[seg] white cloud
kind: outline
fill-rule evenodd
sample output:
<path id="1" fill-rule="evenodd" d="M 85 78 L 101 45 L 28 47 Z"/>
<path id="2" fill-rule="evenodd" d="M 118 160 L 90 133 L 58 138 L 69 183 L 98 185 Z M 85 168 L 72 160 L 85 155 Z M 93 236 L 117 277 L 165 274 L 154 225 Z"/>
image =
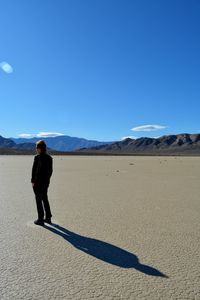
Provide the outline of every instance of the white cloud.
<path id="1" fill-rule="evenodd" d="M 40 132 L 36 134 L 23 133 L 18 135 L 19 137 L 24 138 L 38 137 L 42 138 L 49 137 L 53 137 L 60 136 L 64 135 L 64 134 L 56 132 Z"/>
<path id="2" fill-rule="evenodd" d="M 120 139 L 123 140 L 129 138 L 133 139 L 137 139 L 139 137 L 133 136 L 125 136 Z"/>
<path id="3" fill-rule="evenodd" d="M 24 133 L 17 135 L 21 138 L 30 138 L 35 136 L 33 134 L 29 134 Z"/>
<path id="4" fill-rule="evenodd" d="M 0 67 L 4 72 L 9 74 L 13 72 L 13 68 L 9 63 L 5 62 L 1 62 L 0 65 Z"/>
<path id="5" fill-rule="evenodd" d="M 156 125 L 143 125 L 141 126 L 135 127 L 130 130 L 135 131 L 154 131 L 164 129 L 168 126 Z"/>
<path id="6" fill-rule="evenodd" d="M 53 137 L 60 136 L 64 135 L 64 134 L 56 132 L 39 132 L 37 135 L 37 137 Z"/>

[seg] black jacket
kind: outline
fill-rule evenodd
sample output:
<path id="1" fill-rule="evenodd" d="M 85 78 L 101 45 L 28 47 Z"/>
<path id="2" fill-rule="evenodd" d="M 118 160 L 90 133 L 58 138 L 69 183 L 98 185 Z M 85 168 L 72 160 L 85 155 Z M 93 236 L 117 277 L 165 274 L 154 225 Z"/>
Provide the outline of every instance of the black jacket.
<path id="1" fill-rule="evenodd" d="M 32 172 L 31 181 L 33 183 L 45 184 L 49 184 L 50 182 L 50 178 L 53 172 L 53 160 L 51 156 L 49 154 L 45 153 L 42 153 L 34 156 L 34 160 L 32 168 Z"/>

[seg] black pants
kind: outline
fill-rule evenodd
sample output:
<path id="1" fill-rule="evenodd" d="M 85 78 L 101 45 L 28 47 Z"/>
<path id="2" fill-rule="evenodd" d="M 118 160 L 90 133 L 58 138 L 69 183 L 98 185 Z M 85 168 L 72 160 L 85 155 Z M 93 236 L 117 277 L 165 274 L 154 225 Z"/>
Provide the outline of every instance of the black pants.
<path id="1" fill-rule="evenodd" d="M 52 216 L 47 194 L 48 192 L 48 186 L 50 185 L 44 184 L 35 184 L 33 187 L 33 188 L 35 195 L 37 209 L 38 215 L 38 219 L 42 220 L 44 217 L 44 211 L 45 209 L 45 214 L 46 218 L 51 218 Z M 43 207 L 44 205 L 44 209 Z"/>

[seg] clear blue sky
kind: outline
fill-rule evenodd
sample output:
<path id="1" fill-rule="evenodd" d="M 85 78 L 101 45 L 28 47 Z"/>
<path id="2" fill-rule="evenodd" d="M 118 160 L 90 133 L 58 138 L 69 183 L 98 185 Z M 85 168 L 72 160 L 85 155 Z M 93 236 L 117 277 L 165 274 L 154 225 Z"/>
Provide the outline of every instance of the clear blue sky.
<path id="1" fill-rule="evenodd" d="M 36 134 L 40 132 L 60 133 L 68 135 L 106 141 L 118 140 L 126 136 L 157 136 L 185 132 L 195 133 L 200 131 L 200 0 L 195 0 L 89 0 L 2 0 L 0 4 L 1 15 L 0 22 L 0 66 L 0 135 L 7 137 L 16 137 L 21 134 Z M 152 131 L 143 131 L 146 125 L 159 125 Z M 6 70 L 4 61 L 9 64 Z"/>

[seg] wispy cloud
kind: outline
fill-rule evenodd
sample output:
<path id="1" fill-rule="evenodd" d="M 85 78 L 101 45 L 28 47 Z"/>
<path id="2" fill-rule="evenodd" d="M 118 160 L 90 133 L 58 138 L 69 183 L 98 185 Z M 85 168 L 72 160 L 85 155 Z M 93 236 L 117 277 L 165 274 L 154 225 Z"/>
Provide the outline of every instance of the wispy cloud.
<path id="1" fill-rule="evenodd" d="M 49 137 L 53 137 L 60 136 L 64 135 L 64 134 L 56 132 L 40 132 L 35 134 L 23 133 L 18 135 L 19 137 L 24 138 L 38 137 L 42 138 Z"/>
<path id="2" fill-rule="evenodd" d="M 17 135 L 21 138 L 30 138 L 34 136 L 33 134 L 29 134 L 24 133 Z"/>
<path id="3" fill-rule="evenodd" d="M 0 67 L 4 72 L 9 74 L 13 72 L 13 68 L 9 63 L 5 62 L 1 62 L 0 65 Z"/>
<path id="4" fill-rule="evenodd" d="M 39 132 L 37 135 L 37 137 L 53 137 L 60 136 L 64 135 L 64 134 L 56 132 Z"/>
<path id="5" fill-rule="evenodd" d="M 136 127 L 135 127 L 130 130 L 134 131 L 138 131 L 136 132 L 143 131 L 154 131 L 163 129 L 167 128 L 167 126 L 157 125 L 144 125 Z"/>

